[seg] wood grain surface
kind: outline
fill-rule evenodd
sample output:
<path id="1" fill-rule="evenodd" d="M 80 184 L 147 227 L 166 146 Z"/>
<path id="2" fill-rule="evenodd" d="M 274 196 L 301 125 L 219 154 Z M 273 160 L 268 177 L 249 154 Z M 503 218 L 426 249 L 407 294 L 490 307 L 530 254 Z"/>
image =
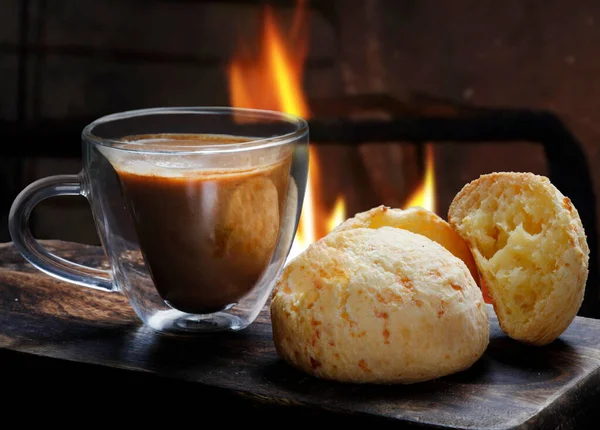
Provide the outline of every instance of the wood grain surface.
<path id="1" fill-rule="evenodd" d="M 268 313 L 265 309 L 254 324 L 242 332 L 223 335 L 188 337 L 157 334 L 140 323 L 124 298 L 117 293 L 105 293 L 66 284 L 39 272 L 24 261 L 10 244 L 0 244 L 0 354 L 3 372 L 17 371 L 18 365 L 35 357 L 49 361 L 34 360 L 29 369 L 35 372 L 35 366 L 43 362 L 44 373 L 61 371 L 61 379 L 73 369 L 79 379 L 99 369 L 107 375 L 113 372 L 124 380 L 132 375 L 140 381 L 151 380 L 150 387 L 161 387 L 161 381 L 168 381 L 218 399 L 240 398 L 249 404 L 269 405 L 269 417 L 323 413 L 335 422 L 362 422 L 398 428 L 405 426 L 497 429 L 514 428 L 596 428 L 600 398 L 600 321 L 578 317 L 560 339 L 544 347 L 527 347 L 507 338 L 501 331 L 491 310 L 491 342 L 485 355 L 470 370 L 434 381 L 406 386 L 376 386 L 343 384 L 320 380 L 296 371 L 279 359 L 273 346 Z M 101 248 L 61 242 L 45 242 L 46 247 L 58 254 L 83 264 L 107 266 Z"/>

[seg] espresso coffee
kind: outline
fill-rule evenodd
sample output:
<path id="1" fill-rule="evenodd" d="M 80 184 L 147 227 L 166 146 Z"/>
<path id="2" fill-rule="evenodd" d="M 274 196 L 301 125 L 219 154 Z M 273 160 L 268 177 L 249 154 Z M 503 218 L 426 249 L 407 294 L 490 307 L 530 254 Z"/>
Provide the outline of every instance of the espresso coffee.
<path id="1" fill-rule="evenodd" d="M 277 242 L 286 199 L 291 162 L 291 153 L 287 151 L 265 165 L 236 167 L 221 169 L 208 168 L 169 168 L 167 155 L 165 166 L 139 168 L 135 162 L 115 166 L 129 212 L 134 224 L 145 261 L 159 294 L 172 308 L 191 313 L 208 313 L 222 310 L 236 303 L 252 289 L 268 265 Z M 243 143 L 249 139 L 225 136 L 205 135 L 178 135 L 163 134 L 130 136 L 122 141 L 154 150 L 163 150 L 175 146 L 199 146 Z M 172 161 L 178 167 L 178 161 Z"/>

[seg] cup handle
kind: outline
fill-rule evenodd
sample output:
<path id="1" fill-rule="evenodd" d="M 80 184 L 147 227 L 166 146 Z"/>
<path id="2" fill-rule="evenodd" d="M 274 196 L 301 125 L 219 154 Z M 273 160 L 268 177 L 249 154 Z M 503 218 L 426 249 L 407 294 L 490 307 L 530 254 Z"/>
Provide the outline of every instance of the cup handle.
<path id="1" fill-rule="evenodd" d="M 83 286 L 105 291 L 115 291 L 109 271 L 80 265 L 62 258 L 49 252 L 33 237 L 29 227 L 29 219 L 32 211 L 37 204 L 46 199 L 57 196 L 70 195 L 82 195 L 82 184 L 79 175 L 57 175 L 38 180 L 26 187 L 17 197 L 13 203 L 9 215 L 9 231 L 14 245 L 25 259 L 38 269 L 52 276 L 65 281 Z"/>

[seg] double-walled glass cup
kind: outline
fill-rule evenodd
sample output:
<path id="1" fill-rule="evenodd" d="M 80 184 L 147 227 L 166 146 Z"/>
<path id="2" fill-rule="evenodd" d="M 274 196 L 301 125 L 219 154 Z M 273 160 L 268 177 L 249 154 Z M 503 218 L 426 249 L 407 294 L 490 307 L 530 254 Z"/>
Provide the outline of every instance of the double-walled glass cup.
<path id="1" fill-rule="evenodd" d="M 9 218 L 9 228 L 14 244 L 29 262 L 47 274 L 78 285 L 124 294 L 141 320 L 157 331 L 181 333 L 241 330 L 251 324 L 265 304 L 289 252 L 299 219 L 308 171 L 308 127 L 305 120 L 278 112 L 225 108 L 160 108 L 119 113 L 98 119 L 83 130 L 83 169 L 79 174 L 48 177 L 32 183 L 14 201 Z M 28 226 L 29 215 L 41 200 L 60 195 L 83 195 L 89 201 L 100 239 L 110 261 L 110 270 L 86 267 L 73 263 L 50 253 L 33 238 Z"/>

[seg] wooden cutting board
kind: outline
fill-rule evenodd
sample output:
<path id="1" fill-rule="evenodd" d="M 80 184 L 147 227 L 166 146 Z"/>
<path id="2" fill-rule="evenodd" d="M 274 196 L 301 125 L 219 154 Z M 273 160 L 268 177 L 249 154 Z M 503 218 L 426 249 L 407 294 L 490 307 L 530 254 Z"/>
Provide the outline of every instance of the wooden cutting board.
<path id="1" fill-rule="evenodd" d="M 148 378 L 157 376 L 179 381 L 190 387 L 243 397 L 287 411 L 326 411 L 330 415 L 376 423 L 403 426 L 498 429 L 503 428 L 569 428 L 593 423 L 586 421 L 591 415 L 597 417 L 600 406 L 600 321 L 578 317 L 560 339 L 544 347 L 528 347 L 511 340 L 502 333 L 491 310 L 491 342 L 485 355 L 468 371 L 433 381 L 407 386 L 363 386 L 319 380 L 294 370 L 279 359 L 273 346 L 268 312 L 264 310 L 255 323 L 240 333 L 207 337 L 181 337 L 160 335 L 141 325 L 122 296 L 75 287 L 50 278 L 25 263 L 10 244 L 0 244 L 0 351 L 15 351 L 25 356 L 49 357 L 53 363 L 63 363 L 62 372 L 79 362 L 111 369 L 125 369 Z M 82 263 L 98 266 L 105 265 L 103 253 L 99 248 L 60 242 L 46 242 L 46 246 L 54 252 Z"/>

